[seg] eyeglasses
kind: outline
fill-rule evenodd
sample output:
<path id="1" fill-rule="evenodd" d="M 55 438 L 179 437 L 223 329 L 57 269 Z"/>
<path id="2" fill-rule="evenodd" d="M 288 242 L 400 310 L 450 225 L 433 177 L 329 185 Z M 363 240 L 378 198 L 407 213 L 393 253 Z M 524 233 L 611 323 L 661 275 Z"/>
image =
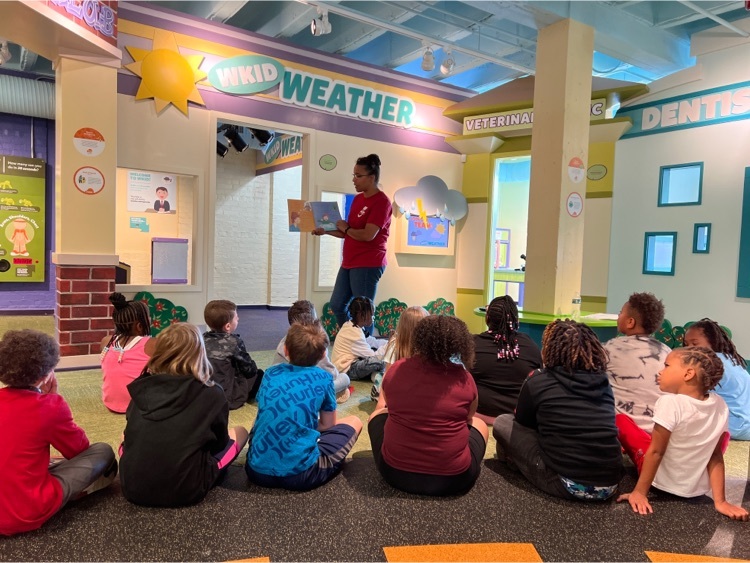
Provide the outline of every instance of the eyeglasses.
<path id="1" fill-rule="evenodd" d="M 368 176 L 370 176 L 373 174 L 363 174 L 353 173 L 352 176 L 353 178 L 357 178 L 357 179 Z"/>

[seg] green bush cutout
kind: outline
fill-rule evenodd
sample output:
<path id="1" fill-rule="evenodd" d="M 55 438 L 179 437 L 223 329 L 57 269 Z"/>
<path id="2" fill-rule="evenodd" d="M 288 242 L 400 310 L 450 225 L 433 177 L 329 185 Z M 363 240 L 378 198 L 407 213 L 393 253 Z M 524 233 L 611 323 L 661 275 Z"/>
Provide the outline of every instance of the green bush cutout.
<path id="1" fill-rule="evenodd" d="M 148 305 L 151 322 L 151 335 L 156 336 L 163 330 L 172 324 L 179 322 L 187 322 L 188 318 L 187 310 L 183 307 L 174 305 L 171 301 L 163 298 L 157 298 L 152 294 L 146 291 L 137 293 L 133 299 L 135 301 L 143 301 Z"/>
<path id="2" fill-rule="evenodd" d="M 428 303 L 425 307 L 429 314 L 434 315 L 442 315 L 455 316 L 455 309 L 454 304 L 441 297 Z"/>
<path id="3" fill-rule="evenodd" d="M 672 349 L 678 348 L 683 346 L 683 341 L 686 331 L 697 321 L 691 321 L 682 326 L 673 326 L 669 320 L 665 319 L 664 320 L 660 328 L 654 334 L 654 338 L 665 344 Z M 731 330 L 724 326 L 720 325 L 722 329 L 726 332 L 731 340 L 732 335 Z"/>
<path id="4" fill-rule="evenodd" d="M 402 302 L 395 298 L 392 298 L 377 305 L 375 311 L 375 319 L 374 323 L 380 337 L 383 338 L 390 338 L 396 330 L 398 321 L 403 311 L 407 309 L 407 304 Z"/>
<path id="5" fill-rule="evenodd" d="M 330 303 L 326 302 L 323 307 L 322 314 L 320 317 L 320 321 L 330 340 L 333 341 L 338 332 L 338 322 L 330 306 Z"/>

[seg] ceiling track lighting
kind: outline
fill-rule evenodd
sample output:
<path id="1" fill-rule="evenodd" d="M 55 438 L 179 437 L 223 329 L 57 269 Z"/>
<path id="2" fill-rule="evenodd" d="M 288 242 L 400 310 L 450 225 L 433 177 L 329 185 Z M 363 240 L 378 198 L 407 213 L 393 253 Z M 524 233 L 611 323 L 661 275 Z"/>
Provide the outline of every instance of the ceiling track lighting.
<path id="1" fill-rule="evenodd" d="M 434 70 L 435 66 L 435 60 L 434 53 L 430 45 L 423 44 L 425 51 L 422 58 L 421 67 L 423 71 L 430 72 Z"/>
<path id="2" fill-rule="evenodd" d="M 442 62 L 440 68 L 440 72 L 445 76 L 450 75 L 453 71 L 455 67 L 456 63 L 450 48 L 445 48 L 445 57 Z"/>
<path id="3" fill-rule="evenodd" d="M 240 134 L 240 128 L 233 125 L 228 125 L 224 124 L 219 128 L 219 132 L 224 131 L 224 137 L 231 146 L 238 152 L 243 152 L 248 148 L 248 144 L 244 140 Z"/>
<path id="4" fill-rule="evenodd" d="M 310 29 L 313 36 L 318 36 L 328 34 L 332 32 L 332 27 L 329 21 L 328 16 L 328 12 L 323 10 L 318 6 L 318 17 L 314 18 L 311 22 Z"/>
<path id="5" fill-rule="evenodd" d="M 223 158 L 228 154 L 229 150 L 229 148 L 225 145 L 219 141 L 217 139 L 217 155 Z"/>

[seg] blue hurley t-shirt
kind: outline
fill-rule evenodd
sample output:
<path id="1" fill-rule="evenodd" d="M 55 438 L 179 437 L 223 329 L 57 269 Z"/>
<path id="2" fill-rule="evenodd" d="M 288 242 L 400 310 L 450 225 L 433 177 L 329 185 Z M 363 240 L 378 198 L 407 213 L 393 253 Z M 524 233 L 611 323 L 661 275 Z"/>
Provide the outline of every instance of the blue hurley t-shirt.
<path id="1" fill-rule="evenodd" d="M 257 395 L 258 413 L 251 434 L 252 441 L 247 458 L 248 465 L 257 473 L 274 476 L 289 476 L 301 473 L 317 463 L 319 456 L 317 444 L 320 434 L 317 429 L 320 411 L 333 412 L 337 410 L 332 378 L 329 373 L 315 366 L 301 367 L 288 364 L 279 364 L 271 367 L 266 371 Z"/>

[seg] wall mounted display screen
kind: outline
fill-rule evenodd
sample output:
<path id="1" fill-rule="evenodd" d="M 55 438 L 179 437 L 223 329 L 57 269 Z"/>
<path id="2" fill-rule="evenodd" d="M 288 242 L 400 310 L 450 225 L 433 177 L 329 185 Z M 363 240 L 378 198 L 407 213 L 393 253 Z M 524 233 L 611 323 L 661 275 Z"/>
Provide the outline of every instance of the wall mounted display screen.
<path id="1" fill-rule="evenodd" d="M 152 278 L 151 282 L 154 284 L 187 284 L 188 280 L 188 239 L 166 238 L 152 238 Z"/>

